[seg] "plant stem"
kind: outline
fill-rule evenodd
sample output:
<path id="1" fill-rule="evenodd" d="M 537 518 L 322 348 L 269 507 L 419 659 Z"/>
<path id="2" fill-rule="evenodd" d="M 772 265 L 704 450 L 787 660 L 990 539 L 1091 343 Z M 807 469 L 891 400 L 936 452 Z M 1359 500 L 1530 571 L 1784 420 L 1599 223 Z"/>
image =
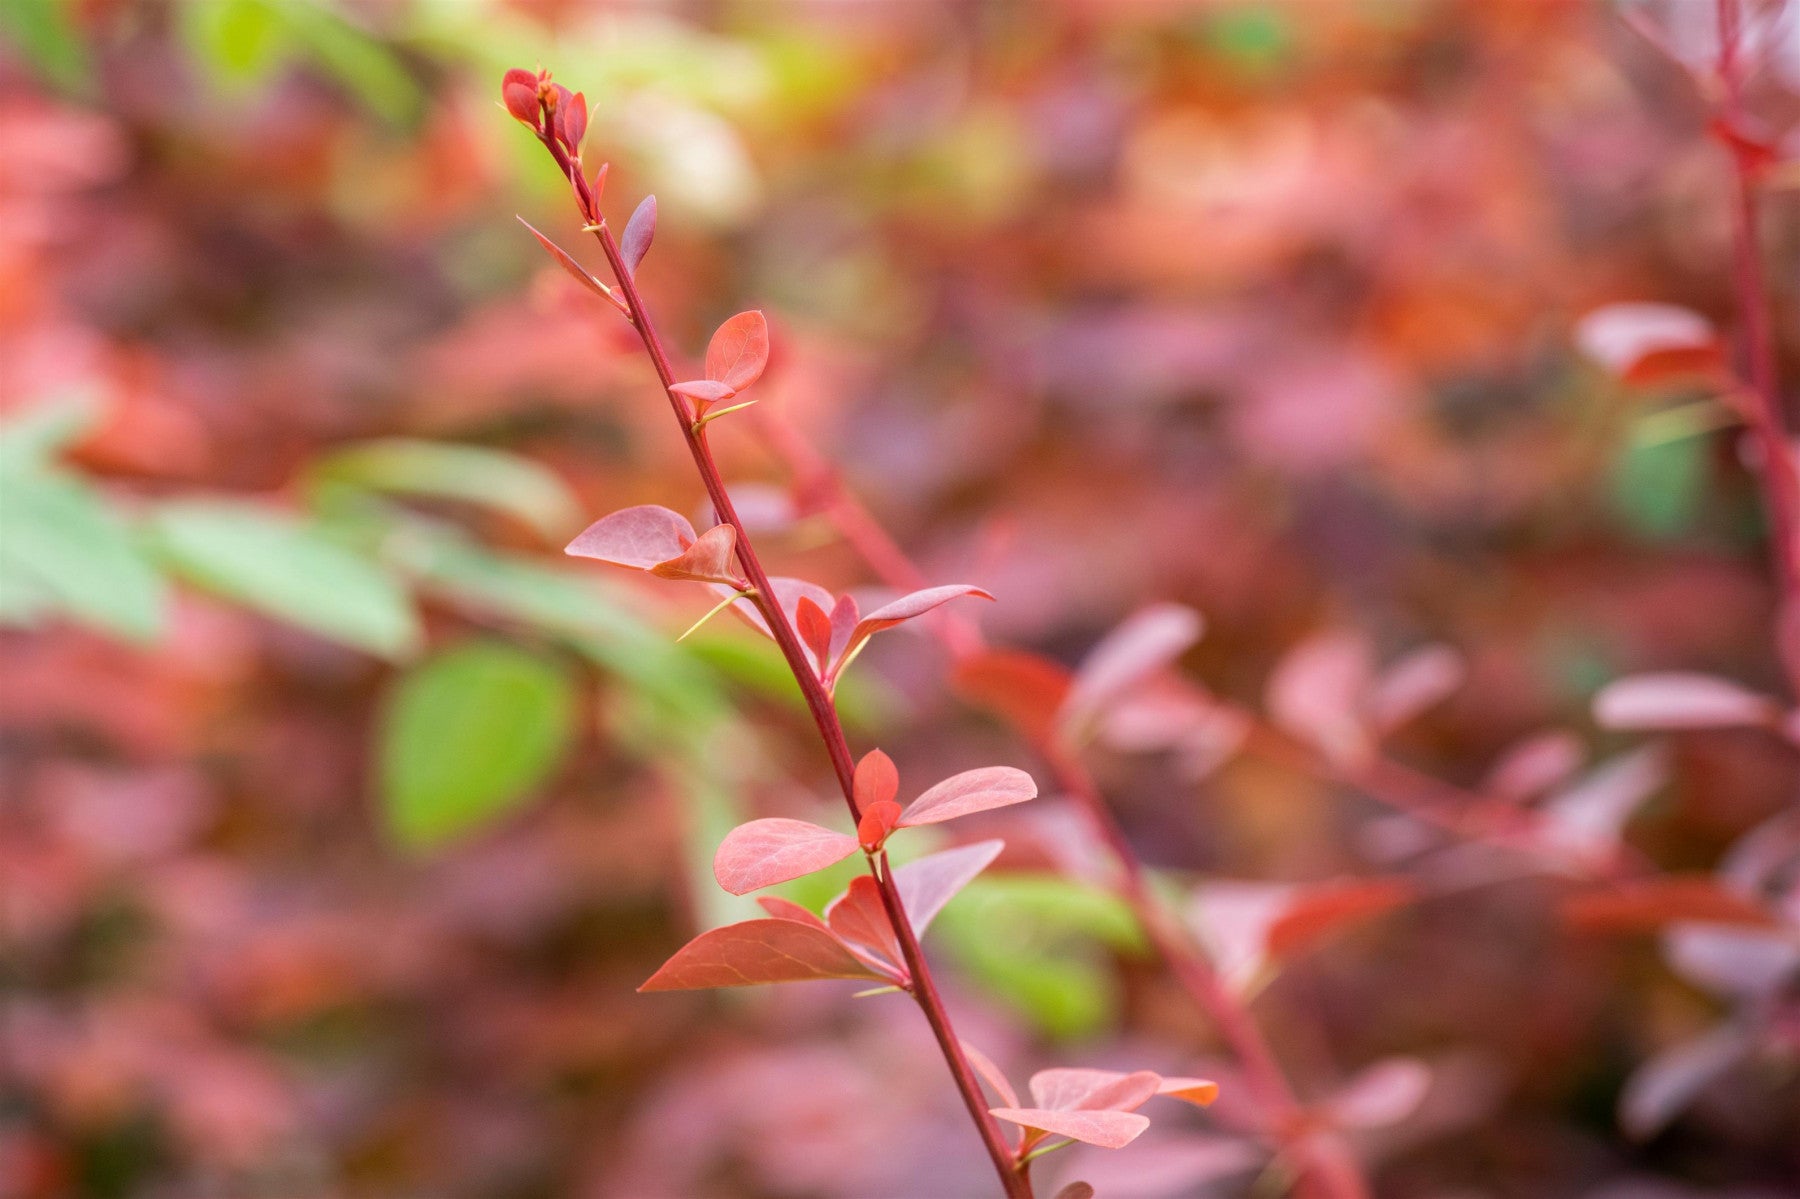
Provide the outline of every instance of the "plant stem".
<path id="1" fill-rule="evenodd" d="M 1758 164 L 1753 161 L 1754 148 L 1728 136 L 1719 137 L 1733 164 L 1732 273 L 1752 401 L 1746 408 L 1761 456 L 1760 473 L 1770 525 L 1778 596 L 1777 645 L 1794 697 L 1800 700 L 1800 465 L 1786 435 L 1767 285 L 1757 241 L 1759 225 Z M 1719 58 L 1717 67 L 1721 93 L 1718 115 L 1726 134 L 1743 129 L 1744 113 L 1740 0 L 1718 0 Z"/>
<path id="2" fill-rule="evenodd" d="M 541 137 L 575 190 L 584 215 L 598 226 L 593 231 L 612 270 L 631 319 L 652 362 L 718 518 L 736 529 L 736 556 L 756 594 L 749 597 L 762 614 L 799 687 L 828 754 L 853 820 L 862 817 L 853 789 L 854 762 L 833 701 L 808 660 L 805 649 L 777 599 L 747 531 L 736 512 L 706 440 L 704 428 L 696 429 L 694 413 L 687 399 L 671 389 L 679 381 L 619 247 L 598 211 L 578 163 L 572 171 L 569 157 L 553 137 Z M 928 1022 L 1009 1199 L 1032 1199 L 1028 1178 L 1016 1169 L 1012 1151 L 994 1118 L 940 996 L 884 858 L 882 868 L 872 870 L 913 982 L 909 989 Z"/>

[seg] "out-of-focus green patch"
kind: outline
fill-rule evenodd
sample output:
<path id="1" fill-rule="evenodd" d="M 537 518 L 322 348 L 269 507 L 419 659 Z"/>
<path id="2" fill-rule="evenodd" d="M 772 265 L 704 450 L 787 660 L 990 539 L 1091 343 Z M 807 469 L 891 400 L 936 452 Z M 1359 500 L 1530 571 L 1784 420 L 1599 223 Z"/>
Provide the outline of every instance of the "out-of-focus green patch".
<path id="1" fill-rule="evenodd" d="M 1200 36 L 1211 49 L 1232 66 L 1256 74 L 1272 72 L 1286 65 L 1294 53 L 1296 41 L 1291 15 L 1276 5 L 1263 3 L 1226 6 L 1207 14 L 1199 29 Z"/>
<path id="2" fill-rule="evenodd" d="M 566 670 L 556 662 L 498 641 L 473 641 L 451 648 L 416 666 L 399 680 L 382 718 L 379 733 L 380 793 L 389 830 L 401 846 L 413 851 L 427 851 L 474 834 L 522 806 L 564 756 L 574 727 L 575 687 Z"/>
<path id="3" fill-rule="evenodd" d="M 91 74 L 89 56 L 80 32 L 72 18 L 75 6 L 70 0 L 4 0 L 0 5 L 0 40 L 8 43 L 21 54 L 26 64 L 42 77 L 64 91 L 73 93 L 85 90 Z"/>
<path id="4" fill-rule="evenodd" d="M 968 975 L 1000 1001 L 1015 1009 L 1048 1036 L 1077 1038 L 1099 1032 L 1112 1020 L 1117 1008 L 1117 986 L 1109 959 L 1112 952 L 1138 953 L 1143 949 L 1142 934 L 1127 906 L 1109 893 L 1052 875 L 1025 874 L 984 877 L 973 882 L 941 916 L 934 929 Z"/>
<path id="5" fill-rule="evenodd" d="M 574 496 L 555 474 L 532 459 L 495 450 L 416 439 L 391 438 L 366 442 L 338 450 L 312 464 L 306 480 L 319 502 L 329 502 L 332 490 L 347 487 L 390 494 L 462 501 L 512 515 L 553 541 L 573 535 L 580 513 Z"/>
<path id="6" fill-rule="evenodd" d="M 152 525 L 157 554 L 171 570 L 204 589 L 327 638 L 392 660 L 407 657 L 417 649 L 421 636 L 418 618 L 406 589 L 381 565 L 339 543 L 321 525 L 254 503 L 217 500 L 192 500 L 167 503 L 157 510 Z"/>
<path id="7" fill-rule="evenodd" d="M 1626 439 L 1612 465 L 1610 477 L 1611 504 L 1616 514 L 1632 532 L 1648 540 L 1663 541 L 1679 537 L 1693 528 L 1708 486 L 1708 444 L 1702 438 L 1648 439 L 1633 436 Z"/>

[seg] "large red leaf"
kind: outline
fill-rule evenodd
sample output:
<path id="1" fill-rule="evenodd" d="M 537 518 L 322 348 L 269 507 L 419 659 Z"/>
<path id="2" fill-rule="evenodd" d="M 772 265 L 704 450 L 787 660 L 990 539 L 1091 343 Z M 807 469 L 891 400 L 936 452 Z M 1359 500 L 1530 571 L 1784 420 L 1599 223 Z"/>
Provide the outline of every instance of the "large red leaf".
<path id="1" fill-rule="evenodd" d="M 986 650 L 960 661 L 951 682 L 954 690 L 967 701 L 995 713 L 1030 741 L 1043 744 L 1052 738 L 1071 685 L 1071 676 L 1060 664 L 1039 655 L 1015 650 Z"/>
<path id="2" fill-rule="evenodd" d="M 802 821 L 782 818 L 753 820 L 730 831 L 715 855 L 714 874 L 721 887 L 733 894 L 741 894 L 808 874 L 842 860 L 858 848 L 857 838 Z"/>
<path id="3" fill-rule="evenodd" d="M 856 877 L 844 893 L 835 899 L 826 909 L 825 918 L 830 930 L 856 954 L 897 981 L 904 982 L 908 976 L 901 947 L 882 900 L 879 887 L 874 878 L 865 874 Z"/>
<path id="4" fill-rule="evenodd" d="M 1668 672 L 1630 676 L 1613 681 L 1597 693 L 1592 704 L 1596 721 L 1606 728 L 1634 730 L 1776 726 L 1781 711 L 1775 700 L 1718 677 L 1698 673 Z"/>
<path id="5" fill-rule="evenodd" d="M 735 562 L 736 530 L 730 524 L 720 524 L 704 532 L 681 554 L 652 566 L 649 573 L 668 579 L 722 583 L 734 585 L 742 581 Z"/>
<path id="6" fill-rule="evenodd" d="M 535 127 L 538 120 L 538 76 L 532 72 L 515 68 L 506 71 L 503 77 L 503 102 L 509 113 L 522 122 Z"/>
<path id="7" fill-rule="evenodd" d="M 1169 602 L 1148 606 L 1124 620 L 1089 652 L 1074 676 L 1063 714 L 1064 727 L 1076 728 L 1114 699 L 1148 676 L 1169 666 L 1199 639 L 1205 626 L 1200 614 L 1191 608 Z"/>
<path id="8" fill-rule="evenodd" d="M 904 908 L 916 934 L 922 936 L 934 918 L 953 897 L 995 859 L 1004 847 L 1004 841 L 988 840 L 934 853 L 895 868 L 893 878 Z"/>
<path id="9" fill-rule="evenodd" d="M 1158 1093 L 1162 1081 L 1157 1074 L 1147 1071 L 1129 1073 L 1083 1068 L 1053 1068 L 1036 1072 L 1029 1081 L 1029 1089 L 1035 1104 L 1041 1108 L 1064 1111 L 1087 1110 L 1132 1111 Z"/>
<path id="10" fill-rule="evenodd" d="M 642 991 L 691 990 L 825 979 L 887 979 L 857 958 L 828 931 L 797 920 L 772 918 L 752 920 L 708 931 L 690 941 L 638 989 Z"/>
<path id="11" fill-rule="evenodd" d="M 741 391 L 755 383 L 766 368 L 770 346 L 767 322 L 762 312 L 753 310 L 735 315 L 720 326 L 711 339 L 706 353 L 705 372 L 708 379 L 721 382 L 735 391 Z"/>
<path id="12" fill-rule="evenodd" d="M 1142 1115 L 1119 1111 L 1059 1111 L 1037 1108 L 991 1108 L 990 1115 L 1035 1130 L 1106 1148 L 1123 1148 L 1137 1138 L 1149 1125 L 1149 1120 Z"/>
<path id="13" fill-rule="evenodd" d="M 565 553 L 645 570 L 682 555 L 696 541 L 693 527 L 685 517 L 666 508 L 654 505 L 640 505 L 615 512 L 592 524 L 566 547 Z"/>
<path id="14" fill-rule="evenodd" d="M 902 827 L 941 822 L 972 813 L 1027 801 L 1036 797 L 1038 789 L 1031 777 L 1023 771 L 1009 767 L 986 767 L 960 773 L 931 787 L 905 808 L 900 821 Z"/>

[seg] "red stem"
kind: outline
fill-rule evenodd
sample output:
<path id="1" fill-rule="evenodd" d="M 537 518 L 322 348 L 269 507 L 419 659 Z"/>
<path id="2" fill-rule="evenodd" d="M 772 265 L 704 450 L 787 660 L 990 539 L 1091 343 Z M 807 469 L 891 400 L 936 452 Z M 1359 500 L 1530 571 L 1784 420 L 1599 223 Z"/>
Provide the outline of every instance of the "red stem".
<path id="1" fill-rule="evenodd" d="M 755 593 L 749 597 L 762 614 L 797 683 L 823 742 L 853 819 L 862 816 L 853 789 L 854 761 L 832 699 L 810 663 L 803 645 L 776 599 L 748 533 L 737 514 L 706 441 L 704 429 L 695 430 L 695 415 L 687 400 L 671 389 L 678 380 L 615 239 L 599 214 L 578 162 L 573 163 L 552 134 L 539 135 L 573 185 L 584 216 L 589 220 L 614 275 L 632 321 L 651 360 L 719 520 L 735 527 L 737 557 Z M 975 1073 L 963 1051 L 884 859 L 882 869 L 870 864 L 912 980 L 908 989 L 927 1019 L 1009 1199 L 1032 1199 L 1031 1187 L 989 1108 Z"/>
<path id="2" fill-rule="evenodd" d="M 1800 466 L 1786 436 L 1767 284 L 1757 243 L 1759 223 L 1758 165 L 1753 159 L 1755 148 L 1729 136 L 1719 138 L 1732 161 L 1734 191 L 1732 213 L 1733 282 L 1742 330 L 1748 379 L 1754 402 L 1746 407 L 1762 459 L 1760 472 L 1770 524 L 1778 597 L 1777 645 L 1794 697 L 1800 700 Z M 1742 131 L 1744 122 L 1740 0 L 1718 0 L 1719 51 L 1718 74 L 1721 87 L 1719 122 L 1727 133 Z"/>

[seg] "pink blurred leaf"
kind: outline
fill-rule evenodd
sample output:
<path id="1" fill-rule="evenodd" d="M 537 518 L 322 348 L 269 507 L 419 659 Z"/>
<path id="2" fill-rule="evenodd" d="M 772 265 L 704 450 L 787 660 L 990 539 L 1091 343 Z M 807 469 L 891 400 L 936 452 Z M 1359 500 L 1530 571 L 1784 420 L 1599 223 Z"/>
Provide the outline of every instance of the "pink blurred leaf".
<path id="1" fill-rule="evenodd" d="M 1767 998 L 1800 974 L 1800 935 L 1785 928 L 1769 929 L 1706 923 L 1675 923 L 1663 933 L 1663 953 L 1671 968 L 1684 979 L 1722 998 Z"/>
<path id="2" fill-rule="evenodd" d="M 1019 1098 L 1006 1076 L 989 1057 L 964 1039 L 961 1046 L 972 1067 L 1002 1101 L 1005 1107 L 1019 1107 Z"/>
<path id="3" fill-rule="evenodd" d="M 885 976 L 858 959 L 831 933 L 795 919 L 756 919 L 711 930 L 693 939 L 666 962 L 638 991 L 703 989 L 834 978 L 887 980 Z"/>
<path id="4" fill-rule="evenodd" d="M 1009 767 L 986 767 L 960 773 L 931 787 L 905 808 L 900 821 L 902 826 L 914 826 L 945 821 L 973 813 L 1027 801 L 1036 797 L 1038 789 L 1031 777 L 1023 771 Z"/>
<path id="5" fill-rule="evenodd" d="M 1717 354 L 1716 335 L 1710 323 L 1697 312 L 1676 306 L 1656 303 L 1618 303 L 1595 309 L 1576 324 L 1575 341 L 1582 351 L 1613 375 L 1635 382 L 1651 382 L 1658 366 L 1695 361 L 1711 362 Z"/>
<path id="6" fill-rule="evenodd" d="M 1418 888 L 1408 880 L 1393 878 L 1371 878 L 1299 888 L 1291 894 L 1288 903 L 1267 929 L 1267 952 L 1274 958 L 1290 957 L 1304 952 L 1344 926 L 1371 919 L 1400 907 L 1415 897 Z"/>
<path id="7" fill-rule="evenodd" d="M 566 105 L 559 106 L 557 118 L 563 141 L 572 152 L 578 155 L 588 127 L 588 109 L 584 94 L 577 91 Z"/>
<path id="8" fill-rule="evenodd" d="M 1595 719 L 1602 726 L 1614 729 L 1641 730 L 1775 726 L 1781 710 L 1774 698 L 1751 691 L 1725 679 L 1700 673 L 1666 672 L 1626 676 L 1607 685 L 1596 694 L 1593 703 Z"/>
<path id="9" fill-rule="evenodd" d="M 1746 1056 L 1753 1047 L 1743 1031 L 1733 1026 L 1725 1026 L 1714 1029 L 1693 1040 L 1665 1049 L 1638 1067 L 1627 1081 L 1620 1098 L 1619 1111 L 1621 1125 L 1629 1135 L 1644 1140 L 1656 1134 L 1693 1102 L 1700 1092 Z"/>
<path id="10" fill-rule="evenodd" d="M 922 936 L 935 917 L 951 899 L 995 860 L 1004 847 L 1004 841 L 988 840 L 934 853 L 897 867 L 894 871 L 894 881 L 904 908 L 916 934 Z"/>
<path id="11" fill-rule="evenodd" d="M 738 895 L 806 875 L 842 860 L 858 849 L 857 839 L 804 821 L 781 818 L 765 818 L 742 824 L 729 833 L 715 855 L 714 871 L 717 881 L 726 891 Z"/>
<path id="12" fill-rule="evenodd" d="M 1555 730 L 1527 738 L 1510 747 L 1492 767 L 1481 786 L 1483 793 L 1519 804 L 1567 780 L 1579 767 L 1584 757 L 1583 743 L 1570 732 Z"/>
<path id="13" fill-rule="evenodd" d="M 1062 666 L 1047 658 L 1023 651 L 984 650 L 957 663 L 952 685 L 960 697 L 1001 717 L 1029 740 L 1041 744 L 1053 738 L 1060 714 L 1071 686 L 1071 676 Z"/>
<path id="14" fill-rule="evenodd" d="M 503 102 L 509 113 L 522 122 L 535 127 L 538 120 L 538 76 L 532 72 L 516 68 L 507 70 L 503 77 Z"/>
<path id="15" fill-rule="evenodd" d="M 1655 929 L 1676 921 L 1757 926 L 1768 926 L 1773 922 L 1769 911 L 1708 875 L 1668 875 L 1608 885 L 1576 893 L 1565 900 L 1562 909 L 1565 918 L 1576 927 L 1599 932 L 1631 932 Z"/>
<path id="16" fill-rule="evenodd" d="M 713 380 L 693 380 L 674 384 L 669 390 L 695 401 L 702 406 L 702 412 L 705 406 L 734 397 L 737 393 L 726 384 Z"/>
<path id="17" fill-rule="evenodd" d="M 1038 1131 L 1106 1148 L 1117 1149 L 1128 1145 L 1149 1127 L 1149 1119 L 1138 1114 L 1119 1111 L 1061 1111 L 1036 1108 L 990 1108 L 995 1117 Z"/>
<path id="18" fill-rule="evenodd" d="M 646 254 L 653 240 L 657 219 L 657 202 L 654 195 L 646 195 L 629 218 L 619 243 L 621 257 L 633 275 Z"/>
<path id="19" fill-rule="evenodd" d="M 1418 1110 L 1431 1086 L 1432 1074 L 1429 1066 L 1415 1058 L 1397 1057 L 1378 1062 L 1361 1071 L 1329 1099 L 1325 1105 L 1328 1118 L 1341 1128 L 1370 1129 L 1386 1127 L 1402 1122 Z"/>
<path id="20" fill-rule="evenodd" d="M 1613 853 L 1631 816 L 1666 781 L 1666 757 L 1655 747 L 1648 747 L 1609 759 L 1576 784 L 1547 800 L 1540 810 L 1542 840 L 1552 849 L 1584 859 Z"/>
<path id="21" fill-rule="evenodd" d="M 800 598 L 806 597 L 822 608 L 829 609 L 835 602 L 832 594 L 822 587 L 804 580 L 787 577 L 774 577 L 769 580 L 774 599 L 791 623 L 797 623 L 797 606 Z M 733 610 L 761 633 L 772 635 L 761 613 L 750 599 L 744 598 L 733 604 Z M 716 592 L 722 596 L 732 593 L 731 588 L 718 588 Z"/>
<path id="22" fill-rule="evenodd" d="M 594 276 L 585 269 L 569 254 L 522 218 L 517 218 L 536 239 L 557 264 L 578 282 L 595 295 L 608 299 L 608 289 Z"/>
<path id="23" fill-rule="evenodd" d="M 1372 660 L 1365 640 L 1349 634 L 1324 634 L 1300 643 L 1278 665 L 1268 684 L 1266 700 L 1272 719 L 1287 731 L 1313 746 L 1335 763 L 1356 763 L 1365 759 L 1373 747 L 1361 711 L 1372 679 Z"/>
<path id="24" fill-rule="evenodd" d="M 680 554 L 650 567 L 650 574 L 667 579 L 736 584 L 741 581 L 735 563 L 736 531 L 731 525 L 722 524 L 709 529 Z"/>
<path id="25" fill-rule="evenodd" d="M 857 838 L 863 849 L 872 853 L 880 849 L 890 834 L 897 828 L 901 810 L 900 805 L 890 800 L 883 800 L 869 805 L 864 809 L 858 824 Z"/>
<path id="26" fill-rule="evenodd" d="M 824 916 L 829 929 L 857 955 L 897 980 L 905 980 L 908 976 L 901 947 L 880 895 L 880 888 L 873 877 L 863 874 L 853 879 L 846 891 L 827 906 Z"/>
<path id="27" fill-rule="evenodd" d="M 890 757 L 878 748 L 867 753 L 856 765 L 853 780 L 853 793 L 858 806 L 865 808 L 876 803 L 895 800 L 898 790 L 898 773 Z"/>
<path id="28" fill-rule="evenodd" d="M 1165 1077 L 1161 1079 L 1157 1092 L 1158 1095 L 1176 1099 L 1201 1107 L 1209 1106 L 1218 1098 L 1220 1087 L 1215 1081 L 1191 1077 Z"/>
<path id="29" fill-rule="evenodd" d="M 1161 1083 L 1160 1077 L 1149 1070 L 1130 1073 L 1083 1068 L 1052 1068 L 1037 1072 L 1030 1080 L 1028 1089 L 1036 1105 L 1041 1108 L 1063 1111 L 1084 1110 L 1132 1111 L 1157 1094 Z"/>
<path id="30" fill-rule="evenodd" d="M 666 508 L 654 505 L 642 505 L 617 511 L 596 522 L 575 538 L 565 549 L 566 554 L 591 558 L 619 565 L 647 570 L 663 562 L 680 557 L 695 540 L 694 528 L 684 517 Z"/>
<path id="31" fill-rule="evenodd" d="M 1121 623 L 1090 651 L 1076 672 L 1064 703 L 1063 728 L 1076 728 L 1112 700 L 1151 674 L 1166 668 L 1200 639 L 1205 625 L 1198 611 L 1172 603 L 1159 603 L 1142 609 Z"/>
<path id="32" fill-rule="evenodd" d="M 767 364 L 770 346 L 768 327 L 763 312 L 753 310 L 737 314 L 722 324 L 712 337 L 706 353 L 705 372 L 708 379 L 719 381 L 736 392 L 748 388 L 760 378 Z"/>
<path id="33" fill-rule="evenodd" d="M 1368 693 L 1366 707 L 1368 718 L 1380 732 L 1390 732 L 1446 698 L 1464 684 L 1468 673 L 1462 656 L 1448 646 L 1430 645 L 1408 653 L 1381 673 Z"/>

